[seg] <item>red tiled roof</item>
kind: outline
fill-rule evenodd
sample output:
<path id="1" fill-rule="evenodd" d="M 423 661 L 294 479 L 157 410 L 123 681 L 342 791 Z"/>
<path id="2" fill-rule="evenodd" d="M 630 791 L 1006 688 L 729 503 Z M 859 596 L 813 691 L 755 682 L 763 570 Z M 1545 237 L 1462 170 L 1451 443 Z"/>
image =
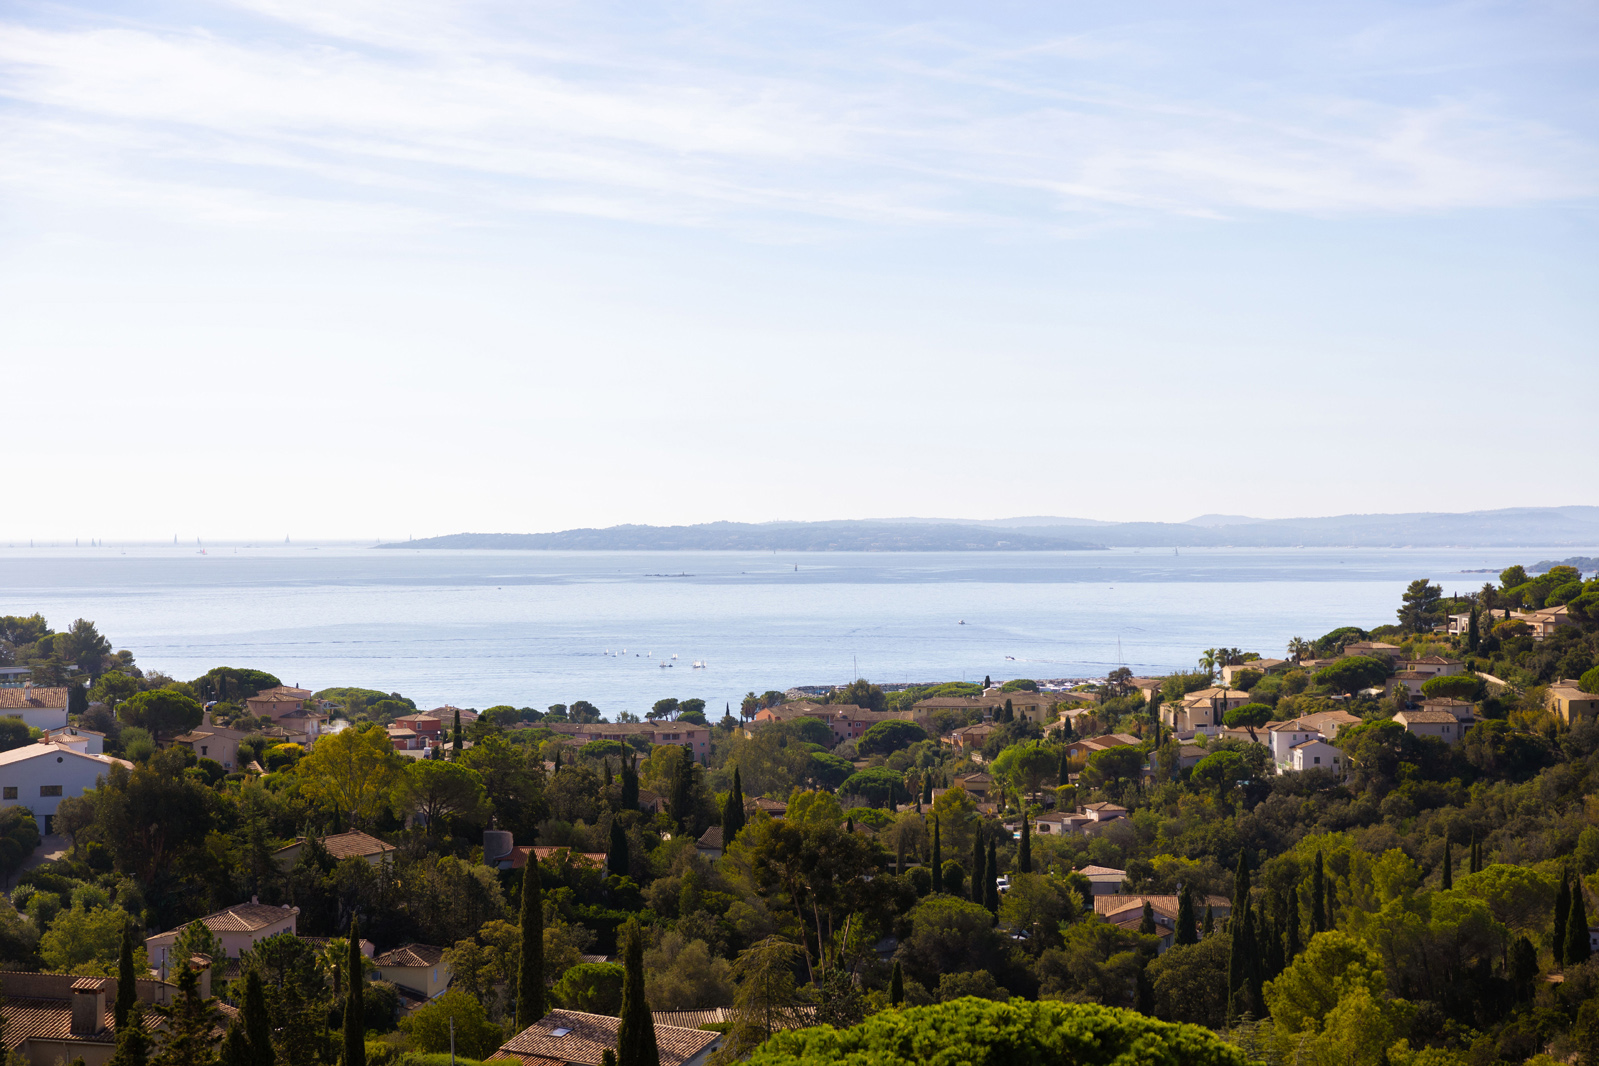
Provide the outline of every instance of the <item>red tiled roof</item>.
<path id="1" fill-rule="evenodd" d="M 592 853 L 574 852 L 569 847 L 559 846 L 518 846 L 513 848 L 510 857 L 512 870 L 525 868 L 529 852 L 535 853 L 539 862 L 563 852 L 568 853 L 574 862 L 580 861 L 599 866 L 605 865 L 607 858 L 606 853 Z"/>
<path id="2" fill-rule="evenodd" d="M 68 688 L 62 687 L 34 687 L 30 690 L 18 688 L 0 688 L 0 710 L 53 709 L 67 707 L 69 698 Z"/>
<path id="3" fill-rule="evenodd" d="M 394 846 L 386 843 L 361 831 L 351 831 L 346 833 L 330 835 L 320 838 L 322 844 L 333 858 L 362 857 L 397 850 Z M 296 847 L 304 844 L 306 838 L 300 838 L 295 842 L 277 850 L 281 851 Z"/>
<path id="4" fill-rule="evenodd" d="M 529 1058 L 566 1063 L 599 1064 L 605 1050 L 615 1049 L 620 1021 L 615 1017 L 557 1009 L 524 1030 L 504 1045 L 492 1058 L 496 1059 L 513 1058 L 528 1064 Z M 692 1058 L 720 1039 L 717 1033 L 678 1026 L 655 1024 L 655 1033 L 661 1066 L 676 1066 Z M 566 1030 L 560 1036 L 553 1035 L 557 1030 Z"/>
<path id="5" fill-rule="evenodd" d="M 412 967 L 432 967 L 442 962 L 445 949 L 440 947 L 418 944 L 409 944 L 385 953 L 372 960 L 377 966 Z"/>

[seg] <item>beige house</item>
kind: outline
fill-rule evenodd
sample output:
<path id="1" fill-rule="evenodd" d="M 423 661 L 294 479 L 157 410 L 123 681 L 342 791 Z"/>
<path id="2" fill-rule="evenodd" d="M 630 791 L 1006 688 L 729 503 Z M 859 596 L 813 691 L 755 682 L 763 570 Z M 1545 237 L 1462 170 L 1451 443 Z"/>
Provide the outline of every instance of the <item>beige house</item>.
<path id="1" fill-rule="evenodd" d="M 251 733 L 214 724 L 211 713 L 205 712 L 200 726 L 191 732 L 175 738 L 173 743 L 187 747 L 199 758 L 209 758 L 221 764 L 224 769 L 231 771 L 238 769 L 238 750 L 240 742 Z"/>
<path id="2" fill-rule="evenodd" d="M 314 693 L 308 690 L 287 686 L 276 686 L 246 698 L 245 703 L 249 714 L 258 717 L 268 717 L 275 721 L 289 714 L 302 711 Z"/>
<path id="3" fill-rule="evenodd" d="M 1342 655 L 1349 656 L 1384 657 L 1396 662 L 1403 653 L 1401 647 L 1384 642 L 1376 641 L 1359 641 L 1350 643 L 1344 647 Z"/>
<path id="4" fill-rule="evenodd" d="M 1162 704 L 1160 711 L 1162 722 L 1179 734 L 1212 733 L 1223 725 L 1225 713 L 1249 702 L 1249 694 L 1245 691 L 1222 687 L 1210 687 L 1187 694 L 1176 704 Z"/>
<path id="5" fill-rule="evenodd" d="M 1108 895 L 1119 893 L 1126 876 L 1126 871 L 1097 865 L 1088 865 L 1077 871 L 1089 881 L 1091 886 L 1091 894 L 1095 896 Z"/>
<path id="6" fill-rule="evenodd" d="M 959 750 L 973 750 L 980 749 L 990 736 L 1000 728 L 990 723 L 977 723 L 958 728 L 940 739 L 943 744 Z"/>
<path id="7" fill-rule="evenodd" d="M 1097 752 L 1116 747 L 1140 744 L 1140 739 L 1129 734 L 1107 734 L 1101 736 L 1073 741 L 1068 745 L 1067 752 L 1070 758 L 1086 758 Z"/>
<path id="8" fill-rule="evenodd" d="M 117 979 L 56 973 L 0 972 L 4 1047 L 28 1066 L 51 1066 L 80 1059 L 88 1066 L 106 1066 L 116 1051 L 116 1036 L 112 1010 L 117 994 Z M 176 985 L 153 979 L 136 979 L 136 999 L 148 1009 L 168 1005 L 177 998 Z M 239 1014 L 236 1009 L 226 1004 L 218 1004 L 223 1027 Z M 208 994 L 210 980 L 208 970 L 202 972 L 202 995 Z M 224 1032 L 220 1027 L 212 1032 L 213 1041 L 220 1041 Z"/>
<path id="9" fill-rule="evenodd" d="M 1240 674 L 1251 671 L 1265 675 L 1284 672 L 1293 664 L 1286 660 L 1264 658 L 1222 667 L 1220 673 L 1224 685 L 1230 687 Z"/>
<path id="10" fill-rule="evenodd" d="M 1577 680 L 1565 679 L 1550 685 L 1545 696 L 1546 708 L 1565 724 L 1570 725 L 1582 720 L 1595 720 L 1599 715 L 1599 696 L 1582 691 Z"/>
<path id="11" fill-rule="evenodd" d="M 673 744 L 689 747 L 696 762 L 707 763 L 709 756 L 711 727 L 688 722 L 661 722 L 637 723 L 589 723 L 581 724 L 554 722 L 546 725 L 552 732 L 566 736 L 580 746 L 595 740 L 614 740 L 625 744 L 630 736 L 646 737 L 652 745 Z"/>
<path id="12" fill-rule="evenodd" d="M 990 688 L 982 696 L 960 697 L 934 697 L 922 700 L 913 705 L 912 711 L 918 715 L 917 721 L 924 721 L 934 710 L 978 711 L 989 721 L 1009 702 L 1016 721 L 1027 721 L 1041 725 L 1049 721 L 1050 713 L 1057 702 L 1068 702 L 1074 699 L 1094 700 L 1093 694 L 1039 693 L 1024 691 L 1005 693 Z"/>
<path id="13" fill-rule="evenodd" d="M 373 960 L 376 969 L 383 979 L 393 984 L 411 999 L 430 1000 L 443 993 L 448 987 L 452 978 L 451 972 L 444 960 L 445 949 L 427 945 L 409 944 L 377 956 Z"/>
<path id="14" fill-rule="evenodd" d="M 263 905 L 253 900 L 206 916 L 200 920 L 220 941 L 230 958 L 239 958 L 259 941 L 284 932 L 295 934 L 299 909 L 295 907 Z M 186 927 L 181 926 L 145 939 L 145 944 L 151 965 L 164 980 L 168 979 L 170 966 L 178 961 L 169 959 L 170 951 Z"/>
<path id="15" fill-rule="evenodd" d="M 335 861 L 353 857 L 361 858 L 373 865 L 379 865 L 385 856 L 398 850 L 394 846 L 361 831 L 353 830 L 348 832 L 320 837 L 320 842 Z M 297 862 L 306 839 L 301 837 L 294 842 L 276 850 L 273 856 L 281 867 L 287 869 Z"/>
<path id="16" fill-rule="evenodd" d="M 1414 735 L 1440 738 L 1452 744 L 1462 739 L 1471 724 L 1460 721 L 1452 712 L 1436 709 L 1418 709 L 1399 712 L 1392 719 Z"/>
<path id="17" fill-rule="evenodd" d="M 1323 740 L 1317 738 L 1308 740 L 1294 746 L 1290 753 L 1290 768 L 1296 771 L 1318 768 L 1331 770 L 1338 773 L 1342 773 L 1342 751 Z"/>
<path id="18" fill-rule="evenodd" d="M 1159 953 L 1168 949 L 1174 944 L 1181 897 L 1174 895 L 1145 895 L 1114 893 L 1101 896 L 1096 894 L 1094 900 L 1095 913 L 1102 919 L 1130 932 L 1137 932 L 1142 924 L 1145 902 L 1149 904 L 1156 926 L 1156 935 L 1160 937 Z M 1226 897 L 1213 895 L 1194 898 L 1195 924 L 1201 923 L 1207 905 L 1212 912 L 1214 922 L 1219 922 L 1230 914 L 1230 901 Z"/>

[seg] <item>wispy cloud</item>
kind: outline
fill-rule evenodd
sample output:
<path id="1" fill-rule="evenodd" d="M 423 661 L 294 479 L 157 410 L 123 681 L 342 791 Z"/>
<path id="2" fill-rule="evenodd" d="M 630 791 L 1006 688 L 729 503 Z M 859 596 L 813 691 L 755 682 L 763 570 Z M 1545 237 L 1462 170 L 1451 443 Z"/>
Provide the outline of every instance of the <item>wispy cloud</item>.
<path id="1" fill-rule="evenodd" d="M 1589 198 L 1599 189 L 1599 154 L 1591 137 L 1502 94 L 1456 82 L 1354 87 L 1310 74 L 1284 82 L 1244 68 L 1227 75 L 1193 67 L 1180 25 L 1124 25 L 1060 32 L 1054 27 L 976 27 L 948 22 L 891 24 L 755 16 L 734 7 L 672 10 L 654 22 L 606 20 L 589 10 L 551 5 L 531 9 L 259 0 L 168 22 L 88 11 L 0 22 L 7 183 L 36 195 L 120 199 L 215 220 L 320 225 L 330 210 L 348 226 L 488 222 L 507 213 L 556 212 L 679 225 L 814 225 L 840 221 L 897 226 L 1062 228 L 1154 214 L 1214 217 L 1249 211 L 1331 214 L 1437 211 Z M 1360 27 L 1328 50 L 1381 51 L 1380 33 Z"/>

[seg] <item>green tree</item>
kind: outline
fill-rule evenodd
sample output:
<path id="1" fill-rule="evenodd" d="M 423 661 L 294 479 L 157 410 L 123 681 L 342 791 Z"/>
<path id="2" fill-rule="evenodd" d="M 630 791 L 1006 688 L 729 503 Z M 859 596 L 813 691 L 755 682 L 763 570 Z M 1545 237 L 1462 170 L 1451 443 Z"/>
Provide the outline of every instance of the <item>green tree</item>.
<path id="1" fill-rule="evenodd" d="M 1032 872 L 1031 846 L 1031 834 L 1030 829 L 1031 819 L 1024 807 L 1017 860 L 1017 869 L 1019 873 L 1026 874 Z"/>
<path id="2" fill-rule="evenodd" d="M 892 719 L 874 723 L 857 742 L 857 751 L 864 756 L 879 754 L 886 756 L 915 744 L 929 739 L 927 732 L 922 726 L 910 721 Z"/>
<path id="3" fill-rule="evenodd" d="M 1163 1020 L 1196 1024 L 1211 1029 L 1223 1029 L 1227 1022 L 1227 1000 L 1225 995 L 1230 947 L 1226 938 L 1212 935 L 1189 945 L 1177 945 L 1151 961 L 1145 972 L 1150 983 L 1155 1015 Z"/>
<path id="4" fill-rule="evenodd" d="M 518 992 L 516 1001 L 515 1024 L 518 1031 L 526 1028 L 544 1016 L 545 1008 L 543 904 L 538 863 L 531 853 L 525 865 L 521 893 L 520 918 L 520 948 L 518 964 Z"/>
<path id="5" fill-rule="evenodd" d="M 1402 596 L 1402 606 L 1397 612 L 1400 625 L 1409 632 L 1418 632 L 1430 628 L 1439 613 L 1442 596 L 1441 587 L 1422 578 L 1412 581 Z"/>
<path id="6" fill-rule="evenodd" d="M 805 954 L 800 946 L 772 936 L 757 942 L 740 954 L 734 964 L 734 974 L 737 979 L 733 1021 L 729 1036 L 728 1050 L 730 1055 L 743 1055 L 770 1039 L 774 1033 L 790 1024 L 797 997 L 795 970 Z"/>
<path id="7" fill-rule="evenodd" d="M 1179 892 L 1179 902 L 1174 944 L 1179 946 L 1196 944 L 1198 942 L 1197 927 L 1193 906 L 1192 893 L 1189 886 L 1182 885 Z"/>
<path id="8" fill-rule="evenodd" d="M 984 901 L 984 888 L 987 879 L 986 856 L 980 832 L 974 838 L 974 842 L 972 868 L 973 872 L 970 887 L 970 899 L 975 904 L 982 905 Z"/>
<path id="9" fill-rule="evenodd" d="M 119 907 L 88 907 L 79 902 L 58 915 L 40 939 L 39 950 L 51 971 L 96 976 L 111 976 L 118 962 L 123 931 L 132 919 Z M 140 944 L 134 951 L 134 962 L 138 973 L 148 972 L 149 966 L 144 947 Z"/>
<path id="10" fill-rule="evenodd" d="M 459 708 L 454 709 L 451 745 L 453 756 L 458 758 L 463 749 L 463 741 Z"/>
<path id="11" fill-rule="evenodd" d="M 1551 943 L 1556 966 L 1563 964 L 1566 945 L 1566 923 L 1571 910 L 1571 888 L 1569 871 L 1562 870 L 1561 879 L 1553 909 L 1553 933 Z"/>
<path id="12" fill-rule="evenodd" d="M 734 766 L 732 785 L 723 808 L 722 821 L 724 847 L 731 845 L 743 828 L 746 820 L 745 803 L 739 769 Z"/>
<path id="13" fill-rule="evenodd" d="M 627 837 L 620 819 L 613 818 L 611 822 L 609 847 L 607 857 L 607 869 L 612 876 L 625 877 L 629 875 L 631 862 Z"/>
<path id="14" fill-rule="evenodd" d="M 200 704 L 190 696 L 168 689 L 155 689 L 137 693 L 122 701 L 116 708 L 117 718 L 127 725 L 143 728 L 159 738 L 169 738 L 191 731 L 201 723 L 204 715 Z"/>
<path id="15" fill-rule="evenodd" d="M 345 969 L 348 976 L 348 986 L 343 1015 L 343 1049 L 342 1066 L 365 1066 L 365 1010 L 363 1002 L 364 982 L 358 920 L 352 917 L 348 938 L 348 956 L 345 963 Z"/>
<path id="16" fill-rule="evenodd" d="M 180 960 L 186 960 L 200 954 L 220 966 L 227 957 L 227 951 L 221 941 L 203 921 L 197 920 L 185 926 L 173 945 L 170 955 Z"/>
<path id="17" fill-rule="evenodd" d="M 1312 676 L 1316 684 L 1336 692 L 1353 695 L 1364 689 L 1379 686 L 1387 679 L 1391 671 L 1391 664 L 1385 659 L 1367 656 L 1346 656 L 1319 670 Z"/>
<path id="18" fill-rule="evenodd" d="M 625 977 L 625 967 L 612 963 L 582 963 L 568 969 L 551 990 L 552 999 L 563 1008 L 591 1013 L 619 1016 Z"/>
<path id="19" fill-rule="evenodd" d="M 904 1002 L 904 991 L 902 971 L 900 962 L 896 959 L 891 975 L 889 992 L 891 1005 L 898 1007 Z"/>
<path id="20" fill-rule="evenodd" d="M 1453 865 L 1451 843 L 1446 836 L 1444 855 L 1441 870 L 1441 889 L 1447 891 L 1453 888 Z"/>
<path id="21" fill-rule="evenodd" d="M 997 885 L 998 875 L 998 866 L 996 842 L 991 840 L 988 847 L 985 869 L 983 904 L 991 914 L 997 915 L 999 907 L 999 894 Z"/>
<path id="22" fill-rule="evenodd" d="M 310 754 L 294 767 L 303 792 L 310 798 L 328 804 L 339 818 L 358 824 L 368 823 L 384 810 L 405 772 L 404 760 L 395 753 L 384 730 L 374 725 L 363 729 L 356 725 L 320 739 Z"/>
<path id="23" fill-rule="evenodd" d="M 1094 1004 L 964 998 L 940 1004 L 879 1013 L 848 1029 L 821 1027 L 780 1032 L 748 1058 L 751 1066 L 815 1066 L 845 1062 L 892 1066 L 920 1066 L 925 1063 L 973 1063 L 996 1064 L 1070 1063 L 1074 1066 L 1107 1066 L 1134 1063 L 1161 1066 L 1245 1066 L 1248 1060 L 1241 1050 L 1200 1027 L 1162 1022 L 1131 1011 Z"/>
<path id="24" fill-rule="evenodd" d="M 428 831 L 432 835 L 441 832 L 447 820 L 456 820 L 475 826 L 486 822 L 492 810 L 481 776 L 461 763 L 422 759 L 410 760 L 398 777 L 395 800 L 398 807 L 420 813 L 426 820 Z"/>
<path id="25" fill-rule="evenodd" d="M 1268 724 L 1273 719 L 1273 709 L 1268 704 L 1251 702 L 1227 711 L 1224 716 L 1224 724 L 1230 728 L 1242 728 L 1248 732 L 1252 742 L 1258 743 L 1256 730 Z"/>
<path id="26" fill-rule="evenodd" d="M 25 807 L 11 806 L 0 810 L 0 875 L 4 876 L 8 885 L 12 876 L 17 872 L 37 848 L 41 840 L 36 819 L 32 811 Z"/>
<path id="27" fill-rule="evenodd" d="M 1292 1035 L 1317 1029 L 1345 991 L 1355 987 L 1363 988 L 1374 998 L 1381 998 L 1386 990 L 1386 981 L 1380 957 L 1372 948 L 1340 931 L 1332 930 L 1317 934 L 1303 952 L 1280 975 L 1265 986 L 1264 997 L 1273 1019 L 1280 1031 Z"/>
<path id="28" fill-rule="evenodd" d="M 180 961 L 177 977 L 177 995 L 168 1005 L 155 1008 L 163 1020 L 160 1049 L 154 1059 L 155 1066 L 211 1066 L 216 1060 L 212 1035 L 219 1018 L 215 999 L 200 997 L 198 974 L 186 961 Z"/>
<path id="29" fill-rule="evenodd" d="M 119 1031 L 127 1025 L 137 1001 L 136 966 L 132 923 L 123 926 L 117 969 L 117 992 L 114 1003 L 113 1020 L 115 1028 Z"/>
<path id="30" fill-rule="evenodd" d="M 130 1025 L 116 1028 L 116 1049 L 107 1066 L 146 1066 L 152 1041 L 143 1021 L 143 1005 L 136 1004 L 130 1016 Z"/>
<path id="31" fill-rule="evenodd" d="M 909 798 L 902 775 L 886 767 L 874 767 L 856 772 L 839 786 L 839 793 L 844 796 L 858 796 L 871 806 L 890 807 Z"/>
<path id="32" fill-rule="evenodd" d="M 1587 962 L 1591 955 L 1591 947 L 1585 903 L 1585 894 L 1580 879 L 1572 888 L 1570 910 L 1566 920 L 1566 934 L 1563 962 L 1567 969 Z"/>
<path id="33" fill-rule="evenodd" d="M 1459 675 L 1432 677 L 1422 683 L 1422 695 L 1427 699 L 1441 698 L 1454 699 L 1475 702 L 1481 699 L 1485 690 L 1485 681 L 1473 675 L 1463 674 Z"/>
<path id="34" fill-rule="evenodd" d="M 505 1039 L 502 1028 L 487 1017 L 482 1003 L 461 991 L 450 989 L 412 1012 L 400 1021 L 400 1027 L 413 1050 L 431 1054 L 447 1052 L 451 1049 L 452 1025 L 455 1051 L 460 1057 L 473 1060 L 482 1060 L 493 1054 Z"/>
<path id="35" fill-rule="evenodd" d="M 658 1066 L 660 1062 L 653 1019 L 646 998 L 643 966 L 642 931 L 636 921 L 629 920 L 622 930 L 624 975 L 618 1033 L 618 1066 Z"/>
<path id="36" fill-rule="evenodd" d="M 935 814 L 933 818 L 933 838 L 930 863 L 931 871 L 932 892 L 938 894 L 944 891 L 942 872 L 942 864 L 943 866 L 939 821 Z"/>
<path id="37" fill-rule="evenodd" d="M 252 969 L 245 976 L 240 1019 L 250 1054 L 249 1062 L 238 1066 L 274 1066 L 276 1055 L 272 1041 L 272 1024 L 260 970 Z"/>

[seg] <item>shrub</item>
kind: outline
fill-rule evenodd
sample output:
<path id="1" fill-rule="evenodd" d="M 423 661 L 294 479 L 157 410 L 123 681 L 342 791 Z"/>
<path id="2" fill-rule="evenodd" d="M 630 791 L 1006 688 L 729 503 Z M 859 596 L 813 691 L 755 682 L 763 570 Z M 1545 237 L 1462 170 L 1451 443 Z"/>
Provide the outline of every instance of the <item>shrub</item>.
<path id="1" fill-rule="evenodd" d="M 569 968 L 551 990 L 554 998 L 563 1008 L 597 1014 L 617 1016 L 620 1010 L 624 970 L 621 965 L 610 963 L 581 963 Z"/>
<path id="2" fill-rule="evenodd" d="M 806 1066 L 847 1062 L 891 1066 L 928 1063 L 969 1063 L 973 1066 L 990 1066 L 1070 1063 L 1074 1066 L 1102 1066 L 1135 1062 L 1143 1066 L 1247 1066 L 1245 1053 L 1198 1026 L 1160 1022 L 1133 1011 L 1093 1004 L 1015 1001 L 1002 1003 L 966 998 L 933 1006 L 883 1011 L 848 1029 L 821 1027 L 776 1034 L 749 1057 L 750 1066 Z"/>
<path id="3" fill-rule="evenodd" d="M 1483 696 L 1485 689 L 1485 682 L 1473 675 L 1464 674 L 1451 676 L 1438 676 L 1429 679 L 1422 684 L 1422 695 L 1427 698 L 1448 698 L 1476 702 Z"/>
<path id="4" fill-rule="evenodd" d="M 863 756 L 877 754 L 887 755 L 919 742 L 929 739 L 925 729 L 916 723 L 902 720 L 890 720 L 876 723 L 869 728 L 857 743 L 857 752 Z"/>

